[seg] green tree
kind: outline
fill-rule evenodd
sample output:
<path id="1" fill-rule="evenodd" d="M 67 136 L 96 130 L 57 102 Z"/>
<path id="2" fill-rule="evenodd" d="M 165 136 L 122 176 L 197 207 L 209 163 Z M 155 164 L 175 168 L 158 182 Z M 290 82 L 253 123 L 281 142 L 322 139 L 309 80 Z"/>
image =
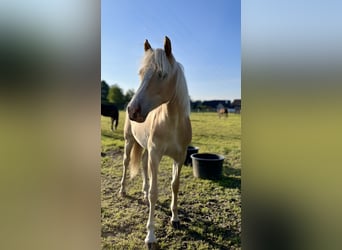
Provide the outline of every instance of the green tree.
<path id="1" fill-rule="evenodd" d="M 101 82 L 101 103 L 105 103 L 109 101 L 108 100 L 109 86 L 103 79 Z"/>
<path id="2" fill-rule="evenodd" d="M 119 109 L 123 109 L 125 105 L 125 95 L 123 94 L 123 90 L 116 84 L 115 84 L 111 86 L 110 85 L 108 97 L 109 102 L 111 102 L 115 104 Z"/>

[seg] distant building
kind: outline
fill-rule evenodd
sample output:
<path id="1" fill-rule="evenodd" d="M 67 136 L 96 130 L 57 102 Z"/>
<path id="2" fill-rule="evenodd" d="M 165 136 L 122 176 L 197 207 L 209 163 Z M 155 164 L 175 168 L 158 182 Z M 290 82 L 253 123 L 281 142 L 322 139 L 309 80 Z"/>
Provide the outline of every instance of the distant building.
<path id="1" fill-rule="evenodd" d="M 216 112 L 218 109 L 223 108 L 227 108 L 228 112 L 231 113 L 240 113 L 241 107 L 241 99 L 234 99 L 233 103 L 229 100 L 217 100 L 197 101 L 191 101 L 191 109 L 199 112 Z"/>

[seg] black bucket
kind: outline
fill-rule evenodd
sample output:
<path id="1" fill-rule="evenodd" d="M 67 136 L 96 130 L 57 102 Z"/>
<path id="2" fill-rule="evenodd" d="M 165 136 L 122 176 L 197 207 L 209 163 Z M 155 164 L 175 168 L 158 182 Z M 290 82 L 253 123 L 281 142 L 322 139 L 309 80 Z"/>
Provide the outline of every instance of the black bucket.
<path id="1" fill-rule="evenodd" d="M 221 178 L 222 176 L 222 172 L 224 157 L 221 155 L 209 153 L 198 153 L 191 155 L 193 168 L 193 172 L 195 177 L 205 179 L 209 179 L 216 180 Z"/>
<path id="2" fill-rule="evenodd" d="M 189 166 L 189 165 L 192 166 L 192 160 L 190 156 L 195 153 L 198 153 L 199 149 L 198 147 L 188 146 L 187 149 L 187 153 L 186 158 L 184 164 L 184 165 Z"/>

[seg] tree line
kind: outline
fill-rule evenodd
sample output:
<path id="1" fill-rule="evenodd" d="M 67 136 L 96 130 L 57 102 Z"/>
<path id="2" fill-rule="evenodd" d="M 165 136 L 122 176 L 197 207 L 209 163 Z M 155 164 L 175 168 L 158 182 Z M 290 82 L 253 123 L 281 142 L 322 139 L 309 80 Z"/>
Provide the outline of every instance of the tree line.
<path id="1" fill-rule="evenodd" d="M 101 82 L 101 103 L 114 103 L 119 109 L 124 110 L 127 105 L 134 95 L 135 93 L 134 89 L 129 89 L 125 94 L 121 87 L 120 89 L 119 84 L 115 84 L 110 86 L 103 80 Z M 202 101 L 196 100 L 198 101 L 190 101 L 191 109 L 199 111 L 199 110 L 206 111 L 210 110 L 212 111 L 216 111 L 217 107 L 220 105 L 226 108 L 229 108 L 237 110 L 241 110 L 241 99 L 236 99 L 231 102 L 230 100 L 216 100 Z"/>
<path id="2" fill-rule="evenodd" d="M 134 94 L 135 93 L 133 89 L 129 89 L 124 95 L 124 91 L 120 88 L 118 84 L 110 85 L 105 82 L 107 81 L 102 80 L 101 83 L 101 103 L 114 103 L 118 108 L 119 109 L 124 109 L 128 103 L 132 98 Z"/>

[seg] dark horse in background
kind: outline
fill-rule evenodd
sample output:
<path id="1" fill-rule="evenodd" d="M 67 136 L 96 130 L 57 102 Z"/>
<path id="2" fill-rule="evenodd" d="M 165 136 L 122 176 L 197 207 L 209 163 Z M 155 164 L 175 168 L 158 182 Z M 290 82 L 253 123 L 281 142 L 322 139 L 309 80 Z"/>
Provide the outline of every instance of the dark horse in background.
<path id="1" fill-rule="evenodd" d="M 119 119 L 119 115 L 118 108 L 112 103 L 101 103 L 101 115 L 107 117 L 111 117 L 111 130 L 114 131 L 113 128 L 114 120 L 115 122 L 115 128 L 116 130 L 118 125 Z"/>

